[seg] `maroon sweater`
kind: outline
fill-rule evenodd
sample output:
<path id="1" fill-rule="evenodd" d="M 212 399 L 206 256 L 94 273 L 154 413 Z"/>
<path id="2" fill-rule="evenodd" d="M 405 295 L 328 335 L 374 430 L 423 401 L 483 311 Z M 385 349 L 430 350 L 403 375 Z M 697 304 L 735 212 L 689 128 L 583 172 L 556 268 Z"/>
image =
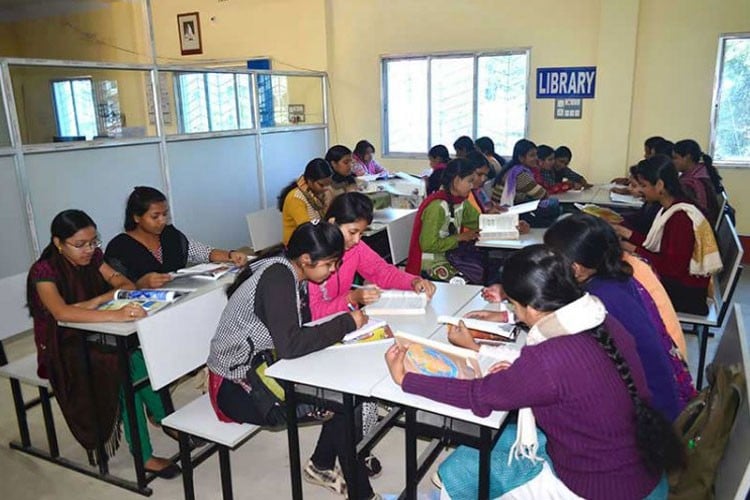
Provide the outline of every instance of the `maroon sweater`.
<path id="1" fill-rule="evenodd" d="M 585 333 L 554 338 L 535 346 L 523 348 L 520 356 L 510 368 L 473 381 L 432 377 L 408 373 L 404 379 L 402 390 L 459 407 L 471 409 L 478 416 L 488 416 L 492 410 L 511 410 L 528 406 L 533 410 L 537 423 L 547 436 L 547 450 L 558 477 L 577 495 L 591 499 L 631 500 L 645 498 L 653 489 L 661 478 L 645 470 L 637 449 L 634 406 L 625 386 L 614 365 L 595 339 Z M 644 398 L 649 396 L 642 367 L 632 338 L 614 318 L 608 317 L 605 323 L 617 346 L 631 368 L 636 385 Z"/>

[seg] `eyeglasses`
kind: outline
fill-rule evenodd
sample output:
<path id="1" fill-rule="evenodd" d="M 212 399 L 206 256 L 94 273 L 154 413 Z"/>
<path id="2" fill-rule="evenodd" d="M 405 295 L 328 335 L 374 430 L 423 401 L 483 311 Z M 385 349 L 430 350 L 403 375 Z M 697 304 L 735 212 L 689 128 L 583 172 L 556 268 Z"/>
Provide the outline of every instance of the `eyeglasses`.
<path id="1" fill-rule="evenodd" d="M 83 250 L 84 248 L 88 248 L 94 250 L 101 247 L 102 243 L 98 238 L 87 242 L 82 242 L 70 243 L 66 241 L 65 244 L 70 246 L 78 250 Z"/>

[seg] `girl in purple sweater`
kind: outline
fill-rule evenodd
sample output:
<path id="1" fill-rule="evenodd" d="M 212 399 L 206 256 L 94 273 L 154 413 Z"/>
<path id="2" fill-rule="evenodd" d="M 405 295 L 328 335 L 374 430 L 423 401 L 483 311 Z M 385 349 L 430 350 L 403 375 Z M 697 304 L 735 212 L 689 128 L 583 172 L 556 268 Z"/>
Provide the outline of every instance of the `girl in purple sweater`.
<path id="1" fill-rule="evenodd" d="M 633 340 L 615 319 L 607 315 L 600 302 L 580 289 L 566 260 L 540 244 L 522 249 L 507 259 L 503 269 L 503 285 L 518 319 L 530 327 L 527 343 L 514 363 L 481 379 L 463 380 L 432 377 L 404 372 L 405 351 L 395 343 L 386 354 L 391 376 L 405 391 L 471 410 L 479 416 L 487 416 L 494 410 L 507 411 L 529 407 L 547 439 L 546 449 L 557 477 L 559 492 L 589 499 L 665 499 L 667 495 L 664 471 L 681 463 L 681 447 L 668 422 L 648 404 L 649 393 Z M 466 328 L 460 327 L 449 332 L 452 342 L 469 347 Z M 500 474 L 502 467 L 492 467 L 492 478 Z"/>

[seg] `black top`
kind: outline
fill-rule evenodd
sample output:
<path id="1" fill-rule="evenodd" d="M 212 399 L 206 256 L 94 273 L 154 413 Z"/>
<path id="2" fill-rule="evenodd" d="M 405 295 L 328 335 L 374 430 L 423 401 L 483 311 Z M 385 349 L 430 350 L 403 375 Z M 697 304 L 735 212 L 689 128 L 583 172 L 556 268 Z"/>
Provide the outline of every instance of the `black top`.
<path id="1" fill-rule="evenodd" d="M 332 177 L 332 184 L 336 186 L 341 185 L 347 185 L 356 184 L 356 178 L 353 174 L 345 175 L 340 174 L 334 170 Z"/>
<path id="2" fill-rule="evenodd" d="M 188 240 L 186 236 L 171 225 L 167 225 L 160 235 L 160 239 L 162 251 L 162 262 L 158 261 L 148 248 L 126 233 L 122 233 L 115 237 L 107 246 L 104 259 L 116 270 L 134 282 L 150 272 L 166 273 L 176 271 L 185 267 L 188 259 Z"/>

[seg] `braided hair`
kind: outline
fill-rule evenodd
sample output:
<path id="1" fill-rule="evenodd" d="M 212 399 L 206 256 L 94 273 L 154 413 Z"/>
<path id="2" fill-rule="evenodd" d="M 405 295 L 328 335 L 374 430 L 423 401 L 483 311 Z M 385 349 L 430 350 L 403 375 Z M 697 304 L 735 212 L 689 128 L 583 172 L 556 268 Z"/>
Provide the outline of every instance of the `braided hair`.
<path id="1" fill-rule="evenodd" d="M 543 312 L 552 312 L 580 298 L 584 293 L 574 279 L 572 268 L 567 259 L 543 245 L 532 245 L 520 250 L 507 258 L 503 267 L 502 281 L 505 293 L 516 302 Z M 658 473 L 681 466 L 684 460 L 682 446 L 670 423 L 639 396 L 629 365 L 617 348 L 604 323 L 589 333 L 599 344 L 615 366 L 626 388 L 635 408 L 636 430 L 636 444 L 643 463 L 651 472 Z"/>

